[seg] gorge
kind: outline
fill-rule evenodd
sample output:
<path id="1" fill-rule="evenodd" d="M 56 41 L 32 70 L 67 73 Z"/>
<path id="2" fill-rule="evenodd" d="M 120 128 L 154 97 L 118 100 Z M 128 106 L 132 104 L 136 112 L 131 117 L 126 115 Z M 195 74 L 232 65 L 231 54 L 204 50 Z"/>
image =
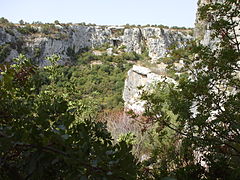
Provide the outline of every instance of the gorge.
<path id="1" fill-rule="evenodd" d="M 21 21 L 16 25 L 4 18 L 0 18 L 0 165 L 0 179 L 19 180 L 57 179 L 130 180 L 155 179 L 172 180 L 199 179 L 238 180 L 240 176 L 239 166 L 240 148 L 240 111 L 239 107 L 240 97 L 240 70 L 239 41 L 240 35 L 239 14 L 240 0 L 199 0 L 195 28 L 174 27 L 170 28 L 162 25 L 139 25 L 107 26 L 81 23 L 77 24 L 56 22 L 48 23 L 35 22 L 31 24 Z"/>

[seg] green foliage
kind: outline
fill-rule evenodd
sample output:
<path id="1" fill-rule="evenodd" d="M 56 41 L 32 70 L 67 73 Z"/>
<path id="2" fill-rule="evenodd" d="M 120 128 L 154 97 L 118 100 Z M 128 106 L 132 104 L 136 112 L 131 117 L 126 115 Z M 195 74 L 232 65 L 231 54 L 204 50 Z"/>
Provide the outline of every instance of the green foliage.
<path id="1" fill-rule="evenodd" d="M 24 25 L 26 23 L 22 20 L 20 20 L 19 23 L 20 25 Z"/>
<path id="2" fill-rule="evenodd" d="M 2 17 L 0 19 L 0 27 L 4 27 L 6 31 L 11 31 L 11 28 L 14 27 L 14 24 L 8 21 L 6 18 Z"/>
<path id="3" fill-rule="evenodd" d="M 55 19 L 54 24 L 59 25 L 60 23 L 57 19 L 56 21 Z"/>
<path id="4" fill-rule="evenodd" d="M 75 47 L 71 48 L 72 47 L 68 47 L 67 50 L 66 55 L 71 58 L 72 61 L 75 61 L 76 59 L 76 54 L 74 48 L 75 50 Z"/>
<path id="5" fill-rule="evenodd" d="M 155 24 L 155 25 L 146 24 L 148 25 L 136 25 L 132 24 L 134 25 L 127 24 L 123 26 L 126 28 L 126 29 L 140 27 L 144 27 L 142 28 L 147 27 L 156 27 L 160 28 L 169 29 L 169 27 L 161 24 L 159 25 Z"/>
<path id="6" fill-rule="evenodd" d="M 118 140 L 119 142 L 123 141 L 127 143 L 127 144 L 134 145 L 132 144 L 136 143 L 136 138 L 135 140 L 136 136 L 135 137 L 134 133 L 127 133 L 125 134 L 121 134 L 123 135 L 119 136 Z"/>
<path id="7" fill-rule="evenodd" d="M 144 50 L 143 54 L 138 54 L 135 52 L 122 52 L 122 51 L 125 47 L 126 46 L 123 46 L 117 49 L 114 49 L 112 50 L 119 54 L 115 55 L 107 55 L 106 50 L 110 47 L 109 44 L 105 44 L 102 46 L 98 47 L 93 50 L 97 50 L 102 52 L 102 54 L 100 55 L 96 55 L 91 52 L 93 51 L 87 51 L 79 54 L 77 58 L 78 59 L 77 62 L 79 65 L 84 64 L 90 64 L 94 61 L 99 61 L 103 63 L 117 63 L 119 67 L 120 64 L 127 64 L 127 61 L 135 61 L 147 59 L 148 56 L 146 55 L 148 54 L 147 50 Z M 121 50 L 120 54 L 117 50 Z"/>
<path id="8" fill-rule="evenodd" d="M 140 55 L 135 52 L 131 52 L 127 53 L 123 53 L 122 56 L 123 59 L 128 60 L 136 61 L 141 59 L 141 55 Z"/>
<path id="9" fill-rule="evenodd" d="M 32 24 L 35 25 L 41 25 L 44 24 L 40 21 L 33 21 Z"/>
<path id="10" fill-rule="evenodd" d="M 41 27 L 41 32 L 46 35 L 54 34 L 57 30 L 54 24 L 48 24 L 50 23 L 46 24 L 42 24 Z"/>
<path id="11" fill-rule="evenodd" d="M 122 45 L 117 49 L 121 50 L 125 50 L 126 48 L 126 46 L 124 45 Z"/>
<path id="12" fill-rule="evenodd" d="M 111 47 L 109 43 L 105 43 L 100 46 L 94 48 L 95 50 L 104 51 Z"/>
<path id="13" fill-rule="evenodd" d="M 0 19 L 0 24 L 8 24 L 9 22 L 6 18 L 2 17 Z"/>
<path id="14" fill-rule="evenodd" d="M 49 58 L 53 65 L 43 69 L 39 69 L 31 64 L 25 56 L 21 55 L 16 61 L 15 65 L 1 65 L 0 94 L 0 137 L 1 141 L 0 148 L 0 160 L 1 164 L 0 169 L 0 178 L 3 179 L 98 179 L 136 179 L 136 174 L 138 166 L 135 159 L 131 153 L 131 146 L 122 141 L 116 144 L 112 144 L 112 139 L 104 124 L 95 122 L 92 118 L 82 118 L 81 114 L 85 112 L 85 108 L 80 108 L 80 104 L 70 100 L 66 94 L 62 93 L 57 93 L 52 88 L 41 89 L 43 79 L 39 73 L 45 71 L 52 76 L 49 82 L 53 84 L 56 80 L 57 76 L 55 64 L 59 57 L 53 56 Z"/>
<path id="15" fill-rule="evenodd" d="M 81 54 L 80 55 L 78 58 L 78 64 L 89 64 L 91 61 L 98 60 L 99 57 L 93 54 L 92 52 L 88 51 L 86 52 L 85 52 Z"/>
<path id="16" fill-rule="evenodd" d="M 6 44 L 8 43 L 5 44 L 0 46 L 0 63 L 4 61 L 10 53 L 11 52 L 11 48 L 10 44 Z"/>
<path id="17" fill-rule="evenodd" d="M 113 29 L 111 30 L 114 37 L 117 37 L 125 35 L 124 34 L 124 29 Z"/>
<path id="18" fill-rule="evenodd" d="M 36 47 L 35 49 L 34 47 L 34 54 L 33 58 L 36 59 L 34 58 L 39 58 L 41 55 L 41 49 Z"/>
<path id="19" fill-rule="evenodd" d="M 84 65 L 68 67 L 59 67 L 54 70 L 54 77 L 49 76 L 47 73 L 41 75 L 43 79 L 45 75 L 45 82 L 50 82 L 50 77 L 55 79 L 51 85 L 53 89 L 57 89 L 57 93 L 69 93 L 69 98 L 74 99 L 88 99 L 89 102 L 93 98 L 100 109 L 105 108 L 121 108 L 123 105 L 123 101 L 121 96 L 124 84 L 125 74 L 129 67 L 118 66 L 116 67 L 112 65 L 108 64 L 102 64 L 100 65 Z M 48 84 L 47 84 L 41 88 L 47 88 Z M 67 91 L 71 91 L 71 95 L 70 92 Z"/>
<path id="20" fill-rule="evenodd" d="M 240 95 L 239 91 L 240 87 L 239 70 L 240 55 L 238 39 L 240 35 L 236 33 L 236 27 L 239 27 L 239 21 L 234 21 L 236 17 L 239 17 L 239 1 L 233 0 L 222 3 L 212 3 L 201 8 L 201 16 L 211 22 L 212 38 L 220 39 L 214 44 L 214 48 L 201 45 L 198 43 L 192 43 L 183 54 L 182 50 L 175 53 L 185 64 L 185 71 L 181 75 L 177 85 L 162 83 L 155 93 L 151 94 L 146 94 L 142 97 L 148 101 L 146 111 L 146 115 L 152 118 L 153 121 L 159 123 L 160 128 L 159 135 L 160 140 L 166 137 L 166 129 L 171 130 L 175 133 L 170 142 L 162 147 L 167 147 L 166 154 L 157 149 L 158 156 L 157 163 L 160 163 L 158 173 L 156 177 L 168 176 L 172 176 L 178 179 L 239 179 L 240 136 L 239 134 L 240 120 L 239 108 L 240 100 Z M 176 118 L 174 121 L 170 114 L 174 114 Z M 178 145 L 172 143 L 179 141 Z M 199 163 L 204 163 L 207 165 L 203 166 Z M 161 170 L 166 167 L 164 171 Z M 166 156 L 160 156 L 165 154 Z"/>
<path id="21" fill-rule="evenodd" d="M 28 24 L 26 25 L 17 27 L 17 29 L 20 33 L 28 35 L 28 34 L 32 34 L 37 32 L 37 29 L 36 29 L 30 25 Z"/>
<path id="22" fill-rule="evenodd" d="M 172 26 L 171 29 L 176 29 L 185 30 L 190 29 L 192 28 L 180 27 L 176 26 Z"/>

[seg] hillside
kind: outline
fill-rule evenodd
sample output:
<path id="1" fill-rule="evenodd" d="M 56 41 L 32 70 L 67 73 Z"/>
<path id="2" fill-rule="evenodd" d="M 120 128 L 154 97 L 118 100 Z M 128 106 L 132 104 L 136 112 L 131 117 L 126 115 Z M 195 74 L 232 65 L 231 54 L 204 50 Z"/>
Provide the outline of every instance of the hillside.
<path id="1" fill-rule="evenodd" d="M 105 26 L 81 23 L 77 24 L 56 22 L 48 23 L 35 22 L 31 24 L 21 21 L 16 25 L 4 18 L 0 18 L 0 179 L 9 180 L 107 180 L 188 180 L 212 180 L 238 180 L 240 176 L 240 58 L 240 4 L 239 0 L 199 0 L 195 29 L 151 25 L 143 26 L 128 25 L 122 26 Z"/>
<path id="2" fill-rule="evenodd" d="M 4 22 L 6 23 L 0 23 L 0 38 L 1 52 L 1 61 L 7 60 L 8 61 L 21 53 L 28 55 L 28 57 L 32 58 L 41 65 L 45 65 L 44 59 L 45 57 L 53 54 L 57 54 L 61 55 L 63 64 L 68 62 L 71 63 L 71 56 L 95 48 L 100 48 L 103 46 L 110 48 L 108 53 L 113 53 L 112 50 L 116 54 L 119 49 L 125 52 L 135 52 L 139 54 L 146 53 L 152 61 L 156 61 L 160 58 L 165 56 L 168 48 L 173 45 L 180 47 L 184 45 L 186 41 L 192 39 L 192 30 L 165 29 L 157 27 L 133 27 L 105 26 L 79 25 L 75 24 L 71 25 L 61 24 L 38 24 L 16 25 Z M 3 53 L 3 48 L 5 53 Z"/>

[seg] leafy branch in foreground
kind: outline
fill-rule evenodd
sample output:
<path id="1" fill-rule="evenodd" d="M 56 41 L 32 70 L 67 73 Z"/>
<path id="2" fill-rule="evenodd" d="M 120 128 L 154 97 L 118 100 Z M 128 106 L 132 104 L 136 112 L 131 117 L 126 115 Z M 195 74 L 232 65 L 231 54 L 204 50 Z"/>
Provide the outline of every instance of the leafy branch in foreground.
<path id="1" fill-rule="evenodd" d="M 33 66 L 25 56 L 21 55 L 17 60 L 18 63 L 12 65 L 2 64 L 0 67 L 1 71 L 0 88 L 0 137 L 1 141 L 0 148 L 0 175 L 1 179 L 96 179 L 136 179 L 136 174 L 138 167 L 137 163 L 131 152 L 131 146 L 127 144 L 123 141 L 113 145 L 111 135 L 106 129 L 105 124 L 96 122 L 90 117 L 87 119 L 81 119 L 81 113 L 76 104 L 73 108 L 74 103 L 69 101 L 64 94 L 58 94 L 53 91 L 47 90 L 40 90 L 38 86 L 40 83 L 35 80 L 34 76 L 38 75 L 39 71 L 38 67 Z M 54 69 L 50 67 L 46 69 Z"/>
<path id="2" fill-rule="evenodd" d="M 179 179 L 190 179 L 194 177 L 196 179 L 238 179 L 240 175 L 240 168 L 239 164 L 240 158 L 240 85 L 239 73 L 240 67 L 239 34 L 235 31 L 240 25 L 237 19 L 239 16 L 239 1 L 233 0 L 220 3 L 212 3 L 202 7 L 200 10 L 202 18 L 206 18 L 210 25 L 211 34 L 215 44 L 211 47 L 204 46 L 198 43 L 193 43 L 185 50 L 193 56 L 185 57 L 178 53 L 178 57 L 185 62 L 185 72 L 182 72 L 177 85 L 161 83 L 153 94 L 144 94 L 143 99 L 147 100 L 146 111 L 145 115 L 150 116 L 154 121 L 159 123 L 159 140 L 166 138 L 166 131 L 172 131 L 176 134 L 171 137 L 173 142 L 178 142 L 167 147 L 166 157 L 162 157 L 161 154 L 156 154 L 154 159 L 160 158 L 152 164 L 158 164 L 160 169 L 165 170 L 161 173 L 155 172 L 161 177 L 165 174 L 176 177 Z M 165 167 L 162 165 L 165 161 Z"/>

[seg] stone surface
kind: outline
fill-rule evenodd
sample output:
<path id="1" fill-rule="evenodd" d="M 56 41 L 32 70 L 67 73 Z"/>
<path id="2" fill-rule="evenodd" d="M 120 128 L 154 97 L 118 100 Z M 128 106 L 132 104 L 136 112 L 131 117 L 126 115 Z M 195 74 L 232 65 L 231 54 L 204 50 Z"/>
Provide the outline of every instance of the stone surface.
<path id="1" fill-rule="evenodd" d="M 166 81 L 170 83 L 176 83 L 174 80 L 163 75 L 158 74 L 154 73 L 148 68 L 142 66 L 136 65 L 135 65 L 128 71 L 128 75 L 126 81 L 125 79 L 125 84 L 123 94 L 123 99 L 125 103 L 124 105 L 126 111 L 131 110 L 136 113 L 140 114 L 144 112 L 144 106 L 145 102 L 141 100 L 140 101 L 142 91 L 151 91 L 158 82 Z"/>
<path id="2" fill-rule="evenodd" d="M 211 38 L 212 32 L 210 29 L 209 31 L 210 23 L 204 20 L 200 20 L 200 17 L 199 12 L 197 12 L 195 25 L 194 34 L 194 38 L 200 40 L 201 43 L 206 46 L 214 47 L 216 43 L 216 42 L 220 41 L 217 39 L 213 39 Z M 198 7 L 200 7 L 207 4 L 212 3 L 219 2 L 217 3 L 222 3 L 227 0 L 199 0 L 198 3 Z M 235 27 L 235 31 L 237 35 L 238 35 L 237 40 L 240 41 L 240 24 L 237 24 L 239 25 Z M 232 20 L 238 22 L 240 21 L 240 17 L 237 17 Z"/>
<path id="3" fill-rule="evenodd" d="M 131 28 L 104 26 L 89 26 L 77 25 L 63 26 L 58 25 L 56 34 L 44 35 L 42 28 L 36 28 L 39 32 L 35 34 L 25 35 L 20 33 L 14 28 L 10 28 L 11 34 L 6 28 L 0 27 L 0 45 L 7 43 L 14 43 L 19 42 L 21 49 L 27 49 L 27 55 L 32 58 L 33 58 L 41 65 L 48 64 L 45 61 L 45 57 L 54 54 L 58 54 L 62 57 L 62 61 L 68 62 L 70 58 L 68 52 L 69 51 L 77 53 L 85 48 L 94 48 L 108 43 L 114 47 L 124 46 L 126 52 L 131 52 L 133 51 L 140 54 L 145 50 L 149 50 L 149 56 L 152 60 L 154 62 L 160 58 L 165 56 L 168 47 L 170 47 L 173 43 L 180 47 L 184 45 L 189 40 L 193 38 L 186 33 L 172 30 L 152 27 L 140 28 Z M 16 56 L 16 51 L 20 52 L 22 50 L 12 48 L 16 50 L 7 58 L 8 60 Z M 36 49 L 40 49 L 37 57 L 36 54 Z M 112 55 L 111 49 L 109 49 L 107 53 Z"/>

